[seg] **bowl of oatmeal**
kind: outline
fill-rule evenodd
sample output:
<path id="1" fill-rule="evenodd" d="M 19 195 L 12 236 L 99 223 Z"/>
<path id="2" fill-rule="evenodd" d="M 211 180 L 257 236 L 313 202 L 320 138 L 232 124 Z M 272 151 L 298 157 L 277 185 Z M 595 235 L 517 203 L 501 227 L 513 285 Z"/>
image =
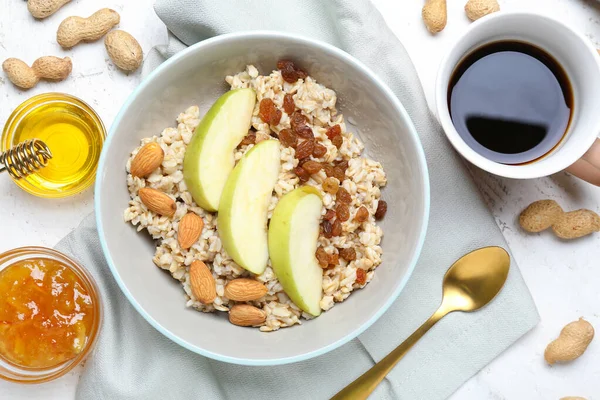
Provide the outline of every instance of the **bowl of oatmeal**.
<path id="1" fill-rule="evenodd" d="M 429 210 L 429 182 L 422 147 L 410 118 L 393 93 L 364 65 L 335 47 L 309 39 L 281 33 L 253 32 L 225 35 L 196 44 L 165 62 L 132 94 L 116 118 L 103 151 L 96 186 L 96 214 L 101 243 L 110 269 L 126 297 L 145 319 L 166 336 L 190 350 L 221 361 L 250 365 L 274 365 L 300 361 L 325 353 L 349 341 L 373 324 L 398 296 L 413 271 L 424 240 Z M 303 196 L 312 197 L 311 204 L 290 214 L 290 204 L 302 203 Z M 229 147 L 210 146 L 230 134 Z M 293 226 L 307 225 L 298 234 Z M 236 120 L 236 128 L 228 129 L 231 120 Z M 237 112 L 240 103 L 247 112 Z"/>

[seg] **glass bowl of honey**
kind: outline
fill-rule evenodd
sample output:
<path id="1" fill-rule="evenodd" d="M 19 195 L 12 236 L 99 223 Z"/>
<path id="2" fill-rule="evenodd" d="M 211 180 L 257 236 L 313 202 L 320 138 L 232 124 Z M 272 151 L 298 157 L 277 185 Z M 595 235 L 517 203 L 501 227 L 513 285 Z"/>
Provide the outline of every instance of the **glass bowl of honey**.
<path id="1" fill-rule="evenodd" d="M 11 250 L 0 255 L 0 378 L 17 383 L 40 383 L 49 381 L 64 375 L 86 359 L 93 349 L 98 335 L 102 317 L 102 308 L 98 289 L 92 277 L 76 262 L 56 250 L 40 247 L 24 247 Z"/>
<path id="2" fill-rule="evenodd" d="M 53 154 L 47 165 L 27 177 L 13 180 L 16 184 L 24 190 L 36 196 L 47 198 L 58 198 L 70 196 L 86 189 L 94 182 L 95 174 L 101 151 L 106 135 L 105 127 L 96 112 L 82 100 L 70 95 L 59 93 L 45 93 L 30 98 L 17 107 L 9 117 L 5 125 L 0 143 L 0 153 L 28 140 L 37 139 L 45 143 Z"/>

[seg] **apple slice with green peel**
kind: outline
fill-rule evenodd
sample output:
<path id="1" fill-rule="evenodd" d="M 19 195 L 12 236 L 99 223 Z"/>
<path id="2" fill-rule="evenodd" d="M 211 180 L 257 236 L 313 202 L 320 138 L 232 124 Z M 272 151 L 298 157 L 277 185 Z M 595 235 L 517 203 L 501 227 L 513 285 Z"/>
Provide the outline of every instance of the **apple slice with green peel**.
<path id="1" fill-rule="evenodd" d="M 273 269 L 285 292 L 296 305 L 304 311 L 314 316 L 321 314 L 320 302 L 322 295 L 322 283 L 323 271 L 316 258 L 316 252 L 322 206 L 321 196 L 317 189 L 310 186 L 303 186 L 288 193 L 280 199 L 273 213 L 269 226 L 269 252 Z"/>
<path id="2" fill-rule="evenodd" d="M 222 192 L 228 177 L 235 165 L 234 150 L 246 135 L 251 125 L 251 119 L 256 100 L 255 92 L 251 89 L 236 89 L 228 92 L 220 97 L 202 119 L 186 149 L 183 166 L 183 174 L 186 185 L 194 200 L 199 206 L 208 211 L 214 212 L 218 210 Z"/>
<path id="3" fill-rule="evenodd" d="M 220 202 L 217 225 L 224 248 L 236 263 L 252 273 L 259 274 L 264 273 L 269 257 L 267 231 L 268 210 L 275 184 L 278 180 L 280 169 L 280 145 L 278 140 L 265 140 L 256 145 L 245 154 L 234 168 L 225 185 Z"/>

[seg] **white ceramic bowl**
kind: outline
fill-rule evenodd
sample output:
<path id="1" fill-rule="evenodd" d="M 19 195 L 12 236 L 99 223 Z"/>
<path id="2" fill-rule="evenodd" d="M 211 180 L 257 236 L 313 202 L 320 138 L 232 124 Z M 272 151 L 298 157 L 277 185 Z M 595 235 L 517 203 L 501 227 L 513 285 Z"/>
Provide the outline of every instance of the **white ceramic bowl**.
<path id="1" fill-rule="evenodd" d="M 250 365 L 275 365 L 305 360 L 336 348 L 354 338 L 376 321 L 397 297 L 413 271 L 424 240 L 429 212 L 429 182 L 424 154 L 415 129 L 403 106 L 388 88 L 365 66 L 344 52 L 330 45 L 291 35 L 269 32 L 247 32 L 220 36 L 196 44 L 165 62 L 144 81 L 129 98 L 114 121 L 103 150 L 98 170 L 95 201 L 98 230 L 104 253 L 113 274 L 126 297 L 145 319 L 163 334 L 189 350 L 221 361 Z M 153 264 L 154 244 L 146 232 L 137 233 L 131 225 L 123 221 L 123 212 L 129 201 L 125 171 L 126 160 L 141 138 L 159 134 L 165 127 L 174 126 L 176 117 L 190 105 L 199 105 L 202 115 L 226 89 L 225 76 L 242 70 L 251 62 L 263 73 L 269 73 L 281 57 L 295 60 L 320 82 L 338 92 L 338 109 L 345 114 L 348 128 L 358 133 L 365 143 L 368 155 L 382 163 L 388 176 L 388 184 L 382 194 L 388 203 L 388 212 L 383 222 L 383 261 L 373 279 L 365 289 L 356 291 L 345 301 L 314 320 L 272 333 L 262 333 L 257 329 L 237 327 L 229 323 L 225 313 L 204 314 L 185 307 L 182 286 Z"/>

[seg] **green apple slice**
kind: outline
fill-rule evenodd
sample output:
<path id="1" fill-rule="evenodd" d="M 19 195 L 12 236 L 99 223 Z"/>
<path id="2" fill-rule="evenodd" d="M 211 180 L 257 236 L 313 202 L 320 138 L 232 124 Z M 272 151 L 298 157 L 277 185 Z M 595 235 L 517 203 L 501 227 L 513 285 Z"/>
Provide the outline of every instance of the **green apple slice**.
<path id="1" fill-rule="evenodd" d="M 248 151 L 237 164 L 226 182 L 220 202 L 217 224 L 223 246 L 228 253 L 236 263 L 252 273 L 259 274 L 264 272 L 269 258 L 267 232 L 267 220 L 268 208 L 274 187 L 278 179 L 280 170 L 280 145 L 278 140 L 266 140 L 258 144 Z"/>
<path id="2" fill-rule="evenodd" d="M 183 167 L 183 174 L 186 185 L 194 200 L 199 206 L 208 211 L 214 212 L 218 210 L 222 192 L 228 177 L 234 167 L 234 150 L 248 132 L 251 124 L 251 119 L 256 100 L 255 92 L 251 89 L 238 89 L 229 91 L 218 99 L 203 118 L 197 128 L 185 152 Z"/>
<path id="3" fill-rule="evenodd" d="M 319 234 L 319 224 L 322 206 L 321 194 L 315 188 L 308 186 L 303 186 L 288 193 L 281 198 L 274 211 L 269 226 L 269 252 L 273 269 L 286 293 L 295 304 L 304 311 L 314 316 L 318 316 L 321 312 L 320 303 L 322 296 L 322 280 L 323 272 L 316 258 L 317 241 Z"/>

